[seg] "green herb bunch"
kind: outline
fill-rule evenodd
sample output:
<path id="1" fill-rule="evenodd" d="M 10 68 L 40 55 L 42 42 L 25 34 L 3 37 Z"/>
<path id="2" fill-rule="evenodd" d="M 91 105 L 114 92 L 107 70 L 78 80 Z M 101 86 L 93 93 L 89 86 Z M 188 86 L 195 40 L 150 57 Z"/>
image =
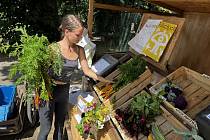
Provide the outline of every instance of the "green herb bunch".
<path id="1" fill-rule="evenodd" d="M 8 49 L 13 48 L 10 50 L 15 50 L 9 53 L 10 57 L 11 56 L 17 57 L 17 63 L 16 63 L 11 67 L 9 75 L 10 78 L 14 78 L 17 75 L 16 84 L 21 84 L 25 83 L 27 84 L 26 89 L 27 93 L 30 94 L 34 91 L 39 94 L 41 99 L 48 101 L 50 98 L 51 91 L 52 81 L 49 75 L 48 74 L 49 69 L 52 68 L 54 73 L 59 75 L 61 73 L 61 69 L 63 64 L 63 62 L 58 51 L 59 50 L 58 45 L 54 44 L 50 45 L 48 40 L 47 37 L 43 36 L 43 34 L 40 38 L 38 35 L 33 35 L 31 36 L 27 34 L 26 29 L 22 27 L 14 30 L 19 31 L 22 33 L 20 41 L 20 43 L 16 43 L 12 45 L 6 44 L 1 44 L 1 48 L 0 51 L 6 53 Z"/>
<path id="2" fill-rule="evenodd" d="M 151 95 L 146 92 L 147 91 L 142 91 L 142 92 L 134 97 L 129 105 L 125 110 L 118 109 L 114 112 L 116 113 L 115 117 L 118 122 L 122 125 L 122 128 L 126 129 L 128 133 L 129 133 L 131 137 L 136 137 L 137 140 L 140 132 L 141 133 L 148 137 L 150 130 L 148 123 L 149 125 L 153 120 L 154 122 L 154 117 L 155 117 L 161 113 L 160 104 L 163 101 L 157 96 L 159 95 Z"/>
<path id="3" fill-rule="evenodd" d="M 96 136 L 98 129 L 102 129 L 104 125 L 104 124 L 107 120 L 108 115 L 110 115 L 110 108 L 107 106 L 101 105 L 94 102 L 90 102 L 92 103 L 87 103 L 87 108 L 85 112 L 85 113 L 82 114 L 82 119 L 81 121 L 76 127 L 80 133 L 80 135 L 82 135 L 87 134 L 87 135 L 91 134 L 95 136 Z"/>
<path id="4" fill-rule="evenodd" d="M 160 114 L 161 112 L 160 105 L 162 101 L 162 99 L 160 99 L 158 95 L 151 95 L 146 92 L 147 91 L 142 91 L 141 93 L 136 96 L 135 96 L 130 105 L 130 110 L 135 114 L 139 114 L 144 116 L 145 118 L 152 119 L 156 116 Z"/>
<path id="5" fill-rule="evenodd" d="M 125 64 L 119 66 L 119 69 L 121 73 L 120 74 L 119 78 L 118 78 L 116 83 L 113 86 L 114 90 L 117 91 L 122 87 L 128 84 L 129 83 L 130 83 L 137 79 L 139 76 L 140 75 L 144 72 L 145 72 L 146 68 L 146 62 L 138 56 L 135 57 L 131 60 Z"/>

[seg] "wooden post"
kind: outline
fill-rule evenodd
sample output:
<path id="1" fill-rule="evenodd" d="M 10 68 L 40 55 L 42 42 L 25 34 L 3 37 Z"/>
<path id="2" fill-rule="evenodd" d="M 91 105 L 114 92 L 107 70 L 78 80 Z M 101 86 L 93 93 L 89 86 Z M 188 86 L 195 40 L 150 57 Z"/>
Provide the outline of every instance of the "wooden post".
<path id="1" fill-rule="evenodd" d="M 93 24 L 93 6 L 94 0 L 89 0 L 89 4 L 88 15 L 88 22 L 87 20 L 88 24 L 88 33 L 90 38 L 93 38 L 92 34 Z"/>

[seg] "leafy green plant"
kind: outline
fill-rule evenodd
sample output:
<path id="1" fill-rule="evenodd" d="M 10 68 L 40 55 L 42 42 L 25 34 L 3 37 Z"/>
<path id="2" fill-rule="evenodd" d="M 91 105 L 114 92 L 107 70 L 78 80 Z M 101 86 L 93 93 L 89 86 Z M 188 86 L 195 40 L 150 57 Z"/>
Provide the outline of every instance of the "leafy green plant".
<path id="1" fill-rule="evenodd" d="M 121 65 L 120 66 L 119 68 L 121 72 L 119 78 L 118 78 L 116 83 L 113 86 L 114 90 L 116 91 L 120 89 L 122 87 L 128 84 L 129 83 L 130 83 L 137 79 L 139 76 L 140 75 L 144 72 L 145 72 L 146 68 L 146 62 L 142 59 L 139 57 L 137 56 L 135 57 L 131 60 L 125 64 Z"/>
<path id="2" fill-rule="evenodd" d="M 142 91 L 141 93 L 134 97 L 129 106 L 124 110 L 117 109 L 115 117 L 122 126 L 122 127 L 126 129 L 132 137 L 136 135 L 136 139 L 138 139 L 139 133 L 143 133 L 146 136 L 150 135 L 149 134 L 150 129 L 148 126 L 148 124 L 152 122 L 154 120 L 154 116 L 155 117 L 161 113 L 160 104 L 163 101 L 157 96 L 159 95 L 151 95 L 146 92 L 147 91 Z"/>
<path id="3" fill-rule="evenodd" d="M 76 127 L 81 135 L 83 136 L 85 134 L 89 135 L 90 134 L 94 135 L 96 137 L 98 129 L 102 129 L 104 125 L 104 124 L 107 120 L 108 115 L 111 113 L 110 110 L 111 109 L 107 106 L 101 105 L 94 102 L 90 102 L 92 103 L 87 103 L 87 108 L 86 112 L 82 114 L 82 119 L 81 121 Z"/>
<path id="4" fill-rule="evenodd" d="M 158 95 L 151 95 L 146 92 L 147 91 L 142 91 L 141 93 L 136 96 L 135 96 L 130 105 L 130 107 L 131 111 L 135 113 L 136 114 L 140 114 L 144 116 L 145 116 L 145 118 L 149 119 L 153 118 L 161 113 L 160 105 L 162 101 L 162 99 L 160 99 Z"/>
<path id="5" fill-rule="evenodd" d="M 50 48 L 52 48 L 53 49 L 49 49 L 49 42 L 47 38 L 48 37 L 42 36 L 40 37 L 36 35 L 30 36 L 27 33 L 25 27 L 23 28 L 19 28 L 14 30 L 19 31 L 22 33 L 20 41 L 20 44 L 16 43 L 12 45 L 6 44 L 1 44 L 1 47 L 0 52 L 4 52 L 6 53 L 8 49 L 12 48 L 13 51 L 8 54 L 11 56 L 17 57 L 17 63 L 14 64 L 10 70 L 9 77 L 13 78 L 18 75 L 17 79 L 16 80 L 16 84 L 21 84 L 25 83 L 27 84 L 26 89 L 28 94 L 31 94 L 35 90 L 36 94 L 40 94 L 40 98 L 47 101 L 50 99 L 51 93 L 52 80 L 48 74 L 48 69 L 52 68 L 54 73 L 59 75 L 60 74 L 63 62 L 61 57 L 60 56 L 58 45 L 54 44 L 52 44 Z"/>

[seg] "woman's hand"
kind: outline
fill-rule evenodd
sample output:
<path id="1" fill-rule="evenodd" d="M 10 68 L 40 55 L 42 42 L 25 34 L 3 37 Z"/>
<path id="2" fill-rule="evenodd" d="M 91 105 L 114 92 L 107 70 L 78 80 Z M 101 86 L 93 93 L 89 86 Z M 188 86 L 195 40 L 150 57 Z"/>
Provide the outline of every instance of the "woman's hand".
<path id="1" fill-rule="evenodd" d="M 97 74 L 97 78 L 99 79 L 96 79 L 104 83 L 114 83 L 114 81 L 101 77 L 103 76 L 98 76 Z"/>
<path id="2" fill-rule="evenodd" d="M 53 79 L 53 83 L 57 85 L 65 85 L 67 83 L 60 81 L 58 81 Z"/>
<path id="3" fill-rule="evenodd" d="M 110 84 L 116 83 L 114 81 L 107 79 L 103 78 L 105 79 L 104 82 L 105 83 L 112 83 Z"/>

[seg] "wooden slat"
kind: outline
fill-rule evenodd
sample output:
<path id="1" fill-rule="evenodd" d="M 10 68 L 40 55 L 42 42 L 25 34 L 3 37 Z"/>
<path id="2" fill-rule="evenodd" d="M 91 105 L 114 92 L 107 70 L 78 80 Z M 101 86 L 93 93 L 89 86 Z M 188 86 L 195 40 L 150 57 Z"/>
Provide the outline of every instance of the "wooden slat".
<path id="1" fill-rule="evenodd" d="M 179 86 L 183 89 L 184 89 L 191 85 L 192 83 L 192 81 L 190 80 L 186 80 L 188 79 L 185 80 L 180 83 L 179 82 Z"/>
<path id="2" fill-rule="evenodd" d="M 210 91 L 210 85 L 209 87 L 210 79 L 207 78 L 203 76 L 199 73 L 191 70 L 190 69 L 186 69 L 188 79 L 192 81 L 196 84 L 201 86 L 207 90 Z"/>
<path id="3" fill-rule="evenodd" d="M 147 0 L 150 1 L 152 3 L 154 3 L 167 8 L 170 9 L 177 11 L 178 9 L 178 11 L 189 12 L 201 12 L 205 13 L 210 12 L 210 1 L 208 0 Z"/>
<path id="4" fill-rule="evenodd" d="M 208 95 L 207 91 L 206 93 L 205 90 L 201 88 L 202 89 L 200 89 L 193 94 L 187 98 L 186 99 L 186 100 L 188 104 L 186 110 L 188 110 L 188 111 L 192 109 L 194 109 L 194 108 L 197 104 L 201 103 L 203 99 L 205 99 Z"/>
<path id="5" fill-rule="evenodd" d="M 105 9 L 106 10 L 119 11 L 123 12 L 138 13 L 147 13 L 151 12 L 151 11 L 138 8 L 134 8 L 130 7 L 126 6 L 128 7 L 122 6 L 120 6 L 108 4 L 96 3 L 94 3 L 94 8 Z"/>
<path id="6" fill-rule="evenodd" d="M 183 94 L 186 98 L 187 97 L 191 95 L 195 92 L 200 89 L 200 88 L 201 87 L 196 84 L 192 83 L 192 84 L 184 89 L 183 90 Z"/>
<path id="7" fill-rule="evenodd" d="M 127 93 L 126 96 L 124 96 L 114 102 L 113 108 L 116 108 L 121 105 L 128 100 L 133 97 L 144 88 L 151 82 L 151 78 L 149 78 L 147 79 L 140 84 L 138 86 Z"/>
<path id="8" fill-rule="evenodd" d="M 92 38 L 93 23 L 93 6 L 94 0 L 89 0 L 89 4 L 88 15 L 87 23 L 88 25 L 88 29 L 89 37 Z"/>
<path id="9" fill-rule="evenodd" d="M 163 115 L 166 119 L 168 121 L 176 128 L 178 128 L 182 130 L 187 130 L 189 129 L 185 126 L 184 126 L 183 122 L 182 124 L 179 120 L 176 120 L 178 119 L 173 116 L 175 115 L 173 115 L 163 107 L 161 105 L 161 108 L 163 111 L 164 112 Z"/>
<path id="10" fill-rule="evenodd" d="M 164 136 L 165 135 L 168 134 L 172 129 L 173 128 L 169 122 L 167 121 L 165 122 L 159 126 L 160 130 Z"/>
<path id="11" fill-rule="evenodd" d="M 173 84 L 174 83 L 178 85 L 184 81 L 186 80 L 186 76 L 182 75 L 180 75 L 180 76 L 173 80 Z"/>
<path id="12" fill-rule="evenodd" d="M 187 111 L 187 115 L 191 117 L 193 119 L 194 119 L 197 113 L 198 113 L 209 105 L 210 101 L 210 97 L 209 95 L 206 99 L 202 100 L 202 102 L 194 107 L 193 109 L 188 112 Z"/>
<path id="13" fill-rule="evenodd" d="M 161 125 L 167 121 L 162 115 L 158 115 L 160 116 L 155 117 L 155 121 L 158 126 Z"/>
<path id="14" fill-rule="evenodd" d="M 110 100 L 114 100 L 113 99 L 117 100 L 126 94 L 128 95 L 127 93 L 133 89 L 146 80 L 149 79 L 151 80 L 151 73 L 149 69 L 148 69 L 138 77 L 138 79 L 131 83 L 130 83 L 122 88 L 120 89 L 118 90 L 120 91 L 115 92 L 110 98 Z"/>
<path id="15" fill-rule="evenodd" d="M 159 82 L 150 88 L 152 92 L 153 91 L 159 89 L 162 85 L 163 84 L 167 82 L 167 80 L 168 80 L 172 81 L 181 76 L 182 76 L 186 75 L 185 70 L 184 68 L 181 68 L 177 70 L 176 73 L 172 73 L 167 76 L 167 78 L 164 78 L 159 81 Z"/>
<path id="16" fill-rule="evenodd" d="M 183 138 L 177 134 L 176 135 L 174 131 L 171 131 L 170 133 L 165 136 L 166 140 L 183 140 Z"/>

